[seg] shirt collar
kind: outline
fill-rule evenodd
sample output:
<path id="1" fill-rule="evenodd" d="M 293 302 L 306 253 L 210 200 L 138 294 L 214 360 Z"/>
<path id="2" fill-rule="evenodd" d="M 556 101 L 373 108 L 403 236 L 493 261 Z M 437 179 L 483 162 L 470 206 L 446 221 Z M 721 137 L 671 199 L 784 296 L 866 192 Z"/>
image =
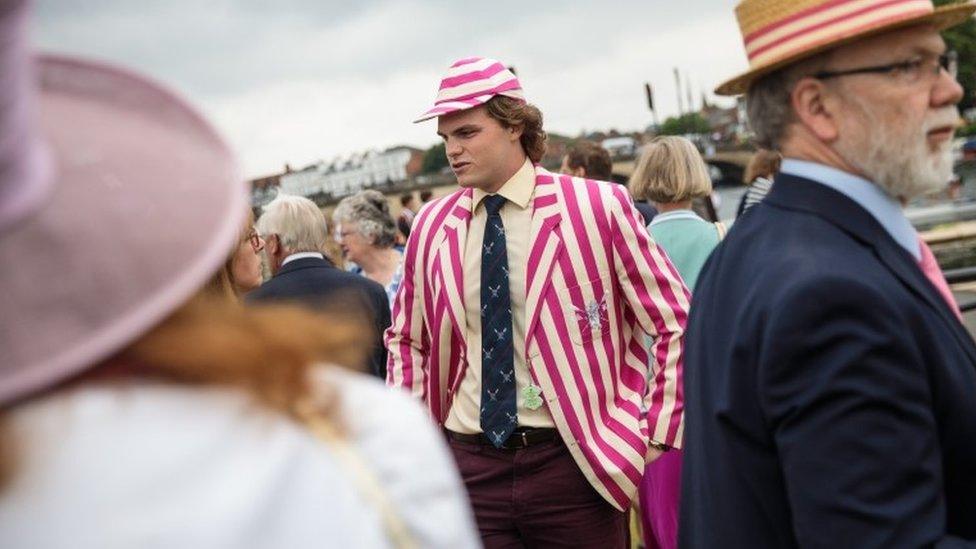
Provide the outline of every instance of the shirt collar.
<path id="1" fill-rule="evenodd" d="M 789 158 L 785 158 L 780 169 L 782 173 L 796 176 L 811 180 L 840 192 L 858 204 L 876 219 L 895 241 L 919 261 L 921 257 L 917 232 L 905 216 L 900 202 L 886 192 L 878 185 L 864 178 L 819 163 Z"/>
<path id="2" fill-rule="evenodd" d="M 522 209 L 526 208 L 531 200 L 535 187 L 535 171 L 534 166 L 531 161 L 527 158 L 521 167 L 496 193 L 499 194 Z M 480 189 L 474 189 L 473 194 L 473 204 L 472 211 L 475 211 L 484 198 L 489 194 Z"/>
<path id="3" fill-rule="evenodd" d="M 324 259 L 324 255 L 322 253 L 314 252 L 298 252 L 300 253 L 295 253 L 288 256 L 284 259 L 281 265 L 283 266 L 288 263 L 296 260 L 309 258 L 313 258 Z"/>
<path id="4" fill-rule="evenodd" d="M 657 214 L 647 226 L 653 226 L 661 222 L 676 219 L 686 219 L 701 220 L 701 218 L 693 211 L 689 209 L 677 209 L 679 210 L 674 210 Z"/>

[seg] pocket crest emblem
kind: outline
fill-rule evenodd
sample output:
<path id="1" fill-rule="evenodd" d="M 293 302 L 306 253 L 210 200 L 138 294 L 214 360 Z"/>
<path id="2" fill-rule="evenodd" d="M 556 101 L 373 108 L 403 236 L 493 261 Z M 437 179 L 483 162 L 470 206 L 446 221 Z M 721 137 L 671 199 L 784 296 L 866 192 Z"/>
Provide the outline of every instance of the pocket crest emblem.
<path id="1" fill-rule="evenodd" d="M 587 304 L 585 308 L 574 307 L 578 319 L 588 324 L 591 329 L 595 331 L 601 329 L 607 320 L 607 308 L 606 297 L 598 301 L 594 300 Z"/>

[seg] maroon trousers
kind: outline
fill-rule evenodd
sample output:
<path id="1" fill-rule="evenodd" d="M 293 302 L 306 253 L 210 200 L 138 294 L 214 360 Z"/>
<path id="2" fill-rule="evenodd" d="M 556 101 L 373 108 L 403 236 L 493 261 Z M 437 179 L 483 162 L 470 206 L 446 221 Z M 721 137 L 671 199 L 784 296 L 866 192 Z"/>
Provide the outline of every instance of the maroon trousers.
<path id="1" fill-rule="evenodd" d="M 625 548 L 628 537 L 626 513 L 617 510 L 597 493 L 584 476 L 561 440 L 543 443 L 517 450 L 497 449 L 487 444 L 473 444 L 450 439 L 449 443 L 470 497 L 483 543 L 487 549 L 504 548 L 568 547 L 579 548 Z"/>

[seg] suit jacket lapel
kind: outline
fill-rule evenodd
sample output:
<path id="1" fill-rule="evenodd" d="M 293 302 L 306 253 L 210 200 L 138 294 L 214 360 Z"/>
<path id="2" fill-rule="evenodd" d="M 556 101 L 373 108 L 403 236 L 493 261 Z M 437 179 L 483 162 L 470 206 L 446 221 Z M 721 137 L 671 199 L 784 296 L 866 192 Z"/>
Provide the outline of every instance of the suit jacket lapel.
<path id="1" fill-rule="evenodd" d="M 880 242 L 876 247 L 879 256 L 883 263 L 907 286 L 937 312 L 949 330 L 953 333 L 976 366 L 976 346 L 968 332 L 949 307 L 948 303 L 928 279 L 910 254 L 891 242 Z"/>
<path id="2" fill-rule="evenodd" d="M 536 166 L 536 182 L 530 236 L 529 256 L 526 279 L 526 346 L 537 323 L 541 309 L 541 301 L 551 281 L 552 269 L 559 252 L 563 246 L 559 227 L 561 219 L 561 209 L 559 184 L 554 175 Z"/>
<path id="3" fill-rule="evenodd" d="M 784 208 L 806 211 L 817 215 L 836 225 L 855 238 L 874 249 L 882 263 L 890 270 L 915 294 L 930 307 L 935 310 L 966 351 L 972 362 L 976 365 L 976 343 L 949 308 L 945 300 L 923 273 L 912 255 L 898 245 L 877 220 L 855 202 L 841 193 L 818 183 L 794 176 L 779 174 L 768 199 L 770 203 Z"/>
<path id="4" fill-rule="evenodd" d="M 471 216 L 472 192 L 468 188 L 452 207 L 452 211 L 448 212 L 436 243 L 441 287 L 441 293 L 446 301 L 447 308 L 455 334 L 460 341 L 464 341 L 465 312 L 463 301 L 464 290 L 463 285 L 463 258 L 468 227 Z"/>

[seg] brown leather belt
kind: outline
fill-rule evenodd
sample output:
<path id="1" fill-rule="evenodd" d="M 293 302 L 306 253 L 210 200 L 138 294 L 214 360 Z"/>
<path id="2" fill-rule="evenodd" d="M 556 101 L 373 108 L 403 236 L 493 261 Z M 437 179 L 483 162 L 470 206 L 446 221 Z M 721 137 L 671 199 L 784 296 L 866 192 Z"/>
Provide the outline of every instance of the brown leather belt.
<path id="1" fill-rule="evenodd" d="M 542 443 L 561 440 L 557 430 L 553 428 L 519 428 L 508 438 L 501 448 L 504 449 L 521 449 Z M 451 431 L 445 429 L 446 437 L 450 440 L 468 444 L 489 446 L 495 447 L 484 434 L 464 434 Z"/>

